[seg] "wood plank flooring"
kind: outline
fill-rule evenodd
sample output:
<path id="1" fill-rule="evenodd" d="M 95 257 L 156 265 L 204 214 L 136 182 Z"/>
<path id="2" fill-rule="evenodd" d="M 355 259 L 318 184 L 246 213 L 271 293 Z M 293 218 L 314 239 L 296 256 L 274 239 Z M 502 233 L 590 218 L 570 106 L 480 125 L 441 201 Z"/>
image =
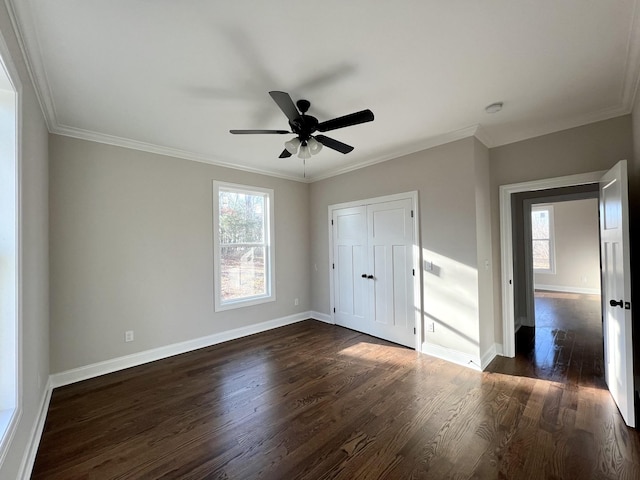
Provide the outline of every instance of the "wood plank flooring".
<path id="1" fill-rule="evenodd" d="M 498 359 L 482 374 L 352 331 L 311 320 L 60 388 L 54 391 L 33 474 L 33 479 L 368 479 L 640 479 L 640 436 L 625 426 L 607 391 L 597 382 L 569 374 L 570 383 L 517 374 L 516 360 Z"/>
<path id="2" fill-rule="evenodd" d="M 535 292 L 535 327 L 521 327 L 516 336 L 516 358 L 512 360 L 494 362 L 493 367 L 504 373 L 527 376 L 560 382 L 605 388 L 603 364 L 604 358 L 600 295 L 594 295 L 539 291 Z"/>

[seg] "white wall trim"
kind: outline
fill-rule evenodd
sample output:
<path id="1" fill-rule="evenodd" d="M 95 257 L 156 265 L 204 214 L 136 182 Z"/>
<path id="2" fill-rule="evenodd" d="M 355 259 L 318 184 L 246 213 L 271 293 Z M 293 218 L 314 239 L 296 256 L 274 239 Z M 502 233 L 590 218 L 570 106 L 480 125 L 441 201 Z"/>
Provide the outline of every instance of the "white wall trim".
<path id="1" fill-rule="evenodd" d="M 310 318 L 310 312 L 304 312 L 296 314 L 210 335 L 186 341 L 168 345 L 104 361 L 53 374 L 49 377 L 53 388 L 59 387 L 150 362 L 199 349 L 262 332 L 299 322 Z"/>
<path id="2" fill-rule="evenodd" d="M 31 476 L 42 435 L 49 407 L 53 389 L 50 377 L 41 398 L 38 416 L 32 427 L 29 437 L 28 447 L 25 452 L 18 472 L 18 479 L 29 480 Z"/>
<path id="3" fill-rule="evenodd" d="M 513 276 L 513 251 L 511 195 L 517 193 L 593 183 L 597 183 L 605 172 L 599 171 L 567 176 L 543 179 L 527 182 L 499 186 L 500 206 L 500 234 L 501 256 L 501 282 L 503 337 L 503 355 L 509 357 L 515 357 L 515 322 Z"/>
<path id="4" fill-rule="evenodd" d="M 482 371 L 482 361 L 480 357 L 472 355 L 452 349 L 429 343 L 422 343 L 422 353 L 448 361 L 478 371 Z"/>
<path id="5" fill-rule="evenodd" d="M 472 126 L 433 136 L 408 144 L 367 160 L 325 173 L 309 178 L 309 182 L 311 183 L 343 174 L 390 160 L 395 159 L 421 151 L 426 150 L 457 141 L 475 136 L 480 126 L 477 124 Z M 482 142 L 487 141 L 488 136 L 484 133 L 478 140 Z"/>
<path id="6" fill-rule="evenodd" d="M 310 312 L 310 317 L 315 320 L 321 321 L 332 325 L 336 325 L 331 315 L 313 311 Z"/>
<path id="7" fill-rule="evenodd" d="M 497 347 L 495 343 L 490 346 L 490 347 L 481 357 L 480 366 L 482 371 L 483 370 L 484 371 L 497 355 Z"/>
<path id="8" fill-rule="evenodd" d="M 14 376 L 15 388 L 13 392 L 15 404 L 12 409 L 4 412 L 8 417 L 8 421 L 3 423 L 3 427 L 0 431 L 0 467 L 2 466 L 23 416 L 23 385 L 24 381 L 23 372 L 23 294 L 22 279 L 23 275 L 22 228 L 22 145 L 23 129 L 22 122 L 23 84 L 4 36 L 0 33 L 0 75 L 6 75 L 13 89 L 14 96 L 13 139 L 13 149 L 3 147 L 6 155 L 11 157 L 8 170 L 14 175 L 15 189 L 12 193 L 13 199 L 7 202 L 12 208 L 15 216 L 13 220 L 13 231 L 7 232 L 8 228 L 4 230 L 7 254 L 13 253 L 15 260 L 7 259 L 6 269 L 2 276 L 13 284 L 14 291 L 12 300 L 8 300 L 10 289 L 6 287 L 2 302 L 8 303 L 2 315 L 12 315 L 15 329 L 13 333 L 15 349 L 11 351 L 5 350 L 5 354 L 12 357 L 10 361 L 15 363 Z M 8 307 L 11 301 L 13 310 Z M 9 241 L 9 234 L 13 237 Z"/>
<path id="9" fill-rule="evenodd" d="M 569 293 L 584 294 L 589 294 L 600 295 L 602 291 L 598 288 L 590 288 L 574 286 L 550 285 L 535 283 L 535 290 L 544 290 L 548 291 Z"/>
<path id="10" fill-rule="evenodd" d="M 492 344 L 488 350 L 480 357 L 437 345 L 428 343 L 422 343 L 422 353 L 435 357 L 478 371 L 484 371 L 497 355 L 502 353 L 502 344 Z"/>

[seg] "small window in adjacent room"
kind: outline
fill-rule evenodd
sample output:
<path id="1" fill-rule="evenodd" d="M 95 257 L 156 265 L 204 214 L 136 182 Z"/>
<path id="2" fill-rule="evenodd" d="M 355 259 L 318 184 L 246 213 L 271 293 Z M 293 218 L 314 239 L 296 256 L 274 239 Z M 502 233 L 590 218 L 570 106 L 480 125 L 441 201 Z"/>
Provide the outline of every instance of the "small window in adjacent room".
<path id="1" fill-rule="evenodd" d="M 534 271 L 538 273 L 555 273 L 554 244 L 553 236 L 554 232 L 553 219 L 553 207 L 550 205 L 532 206 L 531 218 L 531 222 L 533 262 Z"/>
<path id="2" fill-rule="evenodd" d="M 219 311 L 267 302 L 275 300 L 275 287 L 273 263 L 272 231 L 273 219 L 273 190 L 256 187 L 213 182 L 213 199 L 215 297 L 215 310 Z"/>

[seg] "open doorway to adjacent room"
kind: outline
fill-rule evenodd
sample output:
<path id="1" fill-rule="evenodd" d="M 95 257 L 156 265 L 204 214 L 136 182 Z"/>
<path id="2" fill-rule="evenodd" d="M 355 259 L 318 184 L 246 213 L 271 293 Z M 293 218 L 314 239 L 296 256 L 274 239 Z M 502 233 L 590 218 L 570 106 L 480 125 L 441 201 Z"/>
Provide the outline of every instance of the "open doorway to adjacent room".
<path id="1" fill-rule="evenodd" d="M 531 219 L 524 224 L 527 289 L 526 305 L 528 313 L 523 318 L 516 336 L 516 354 L 526 359 L 537 377 L 583 385 L 604 385 L 604 361 L 601 296 L 599 226 L 597 193 L 584 193 L 585 198 L 572 199 L 577 195 L 527 199 L 523 201 L 524 214 Z"/>

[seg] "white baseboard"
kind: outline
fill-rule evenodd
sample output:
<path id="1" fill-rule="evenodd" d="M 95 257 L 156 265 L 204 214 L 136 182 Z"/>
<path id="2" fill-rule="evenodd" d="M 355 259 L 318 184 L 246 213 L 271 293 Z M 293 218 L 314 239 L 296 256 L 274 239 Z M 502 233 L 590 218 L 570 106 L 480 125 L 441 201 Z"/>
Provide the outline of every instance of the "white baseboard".
<path id="1" fill-rule="evenodd" d="M 42 397 L 40 404 L 38 416 L 31 430 L 29 438 L 29 446 L 25 452 L 19 470 L 18 479 L 29 480 L 31 476 L 44 427 L 51 398 L 53 388 L 51 382 L 51 378 L 49 378 Z"/>
<path id="2" fill-rule="evenodd" d="M 567 293 L 586 294 L 591 294 L 600 295 L 602 290 L 595 288 L 590 288 L 571 286 L 543 285 L 545 284 L 535 284 L 535 290 L 543 290 L 550 291 Z"/>
<path id="3" fill-rule="evenodd" d="M 479 371 L 482 371 L 482 360 L 477 356 L 475 356 L 437 345 L 426 343 L 422 343 L 422 353 L 436 357 L 459 365 Z"/>
<path id="4" fill-rule="evenodd" d="M 497 346 L 498 345 L 494 344 L 482 355 L 480 365 L 482 370 L 484 371 L 491 362 L 497 355 Z"/>
<path id="5" fill-rule="evenodd" d="M 59 387 L 150 362 L 236 339 L 302 321 L 311 318 L 311 312 L 303 312 L 297 314 L 210 335 L 141 352 L 88 365 L 54 374 L 50 376 L 50 381 L 53 388 Z"/>
<path id="6" fill-rule="evenodd" d="M 310 314 L 311 318 L 333 325 L 335 325 L 335 323 L 330 315 L 314 311 L 311 311 Z"/>
<path id="7" fill-rule="evenodd" d="M 520 316 L 516 321 L 515 332 L 517 332 L 521 326 L 535 327 L 535 320 L 530 320 L 528 317 L 524 316 Z"/>
<path id="8" fill-rule="evenodd" d="M 503 344 L 497 343 L 495 345 L 496 355 L 504 356 L 504 351 Z"/>

